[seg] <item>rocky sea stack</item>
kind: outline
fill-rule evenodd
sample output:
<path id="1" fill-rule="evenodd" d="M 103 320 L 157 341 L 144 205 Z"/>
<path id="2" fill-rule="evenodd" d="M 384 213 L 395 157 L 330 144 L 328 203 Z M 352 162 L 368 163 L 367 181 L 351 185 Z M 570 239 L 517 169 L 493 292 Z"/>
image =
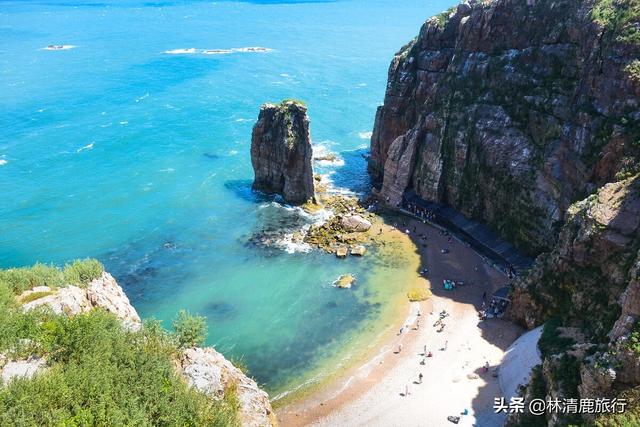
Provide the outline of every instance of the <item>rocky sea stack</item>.
<path id="1" fill-rule="evenodd" d="M 257 122 L 253 129 L 251 149 L 251 158 L 255 176 L 253 188 L 266 193 L 281 195 L 286 203 L 298 205 L 314 199 L 314 188 L 312 162 L 312 151 L 309 128 L 309 122 L 306 106 L 298 101 L 286 100 L 277 105 L 269 103 L 262 105 Z"/>

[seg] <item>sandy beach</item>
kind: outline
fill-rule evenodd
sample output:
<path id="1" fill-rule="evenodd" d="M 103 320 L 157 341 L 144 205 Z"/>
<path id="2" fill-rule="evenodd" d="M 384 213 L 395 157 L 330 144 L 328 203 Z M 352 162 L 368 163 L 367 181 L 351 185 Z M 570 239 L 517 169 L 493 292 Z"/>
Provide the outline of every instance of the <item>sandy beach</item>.
<path id="1" fill-rule="evenodd" d="M 398 331 L 366 362 L 348 371 L 345 376 L 302 400 L 280 408 L 277 412 L 279 423 L 284 426 L 453 426 L 447 416 L 460 416 L 459 426 L 501 426 L 505 417 L 493 413 L 493 399 L 502 395 L 497 377 L 492 375 L 493 370 L 501 361 L 506 349 L 523 332 L 519 327 L 501 319 L 480 320 L 477 315 L 484 293 L 488 302 L 492 292 L 507 282 L 506 276 L 486 263 L 480 256 L 463 243 L 442 234 L 437 228 L 408 217 L 397 217 L 396 233 L 409 232 L 421 259 L 422 266 L 427 268 L 433 296 L 425 302 L 411 304 L 405 319 L 398 319 Z M 450 291 L 443 290 L 441 282 L 445 279 L 464 281 L 465 285 Z M 440 333 L 435 325 L 443 311 L 447 313 L 443 320 L 445 327 Z M 483 372 L 483 367 L 487 361 L 491 367 L 488 373 Z M 433 357 L 424 357 L 424 346 Z M 420 236 L 424 234 L 428 235 L 425 241 Z M 448 249 L 449 253 L 442 253 L 441 249 Z M 423 376 L 421 383 L 418 376 L 421 372 Z"/>

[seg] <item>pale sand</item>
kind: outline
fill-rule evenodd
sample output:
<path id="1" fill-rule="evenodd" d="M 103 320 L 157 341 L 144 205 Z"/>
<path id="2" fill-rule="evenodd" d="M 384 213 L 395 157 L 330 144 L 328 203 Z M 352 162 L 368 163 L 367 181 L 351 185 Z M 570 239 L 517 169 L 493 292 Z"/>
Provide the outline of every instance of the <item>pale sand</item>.
<path id="1" fill-rule="evenodd" d="M 506 321 L 496 319 L 480 322 L 477 313 L 485 290 L 489 301 L 492 292 L 508 281 L 505 276 L 485 263 L 477 253 L 454 239 L 451 243 L 433 227 L 405 217 L 406 227 L 400 223 L 398 228 L 409 229 L 420 253 L 423 266 L 427 266 L 434 296 L 427 302 L 413 304 L 405 322 L 413 325 L 400 336 L 395 335 L 366 363 L 347 372 L 343 378 L 300 401 L 279 409 L 277 413 L 280 424 L 285 427 L 301 425 L 340 426 L 454 426 L 446 419 L 450 414 L 462 417 L 458 425 L 489 427 L 502 425 L 505 417 L 493 414 L 493 398 L 501 396 L 498 379 L 481 370 L 487 360 L 493 368 L 499 364 L 507 347 L 517 338 L 522 329 Z M 442 280 L 446 279 L 466 281 L 466 285 L 453 291 L 442 290 Z M 443 309 L 451 315 L 444 320 L 447 327 L 439 334 L 433 325 Z M 426 358 L 425 365 L 420 365 L 424 344 L 434 357 Z M 421 311 L 419 330 L 414 329 L 418 306 Z M 417 236 L 425 232 L 428 236 L 425 248 Z M 422 384 L 417 384 L 419 372 L 424 375 Z M 439 253 L 443 247 L 450 249 L 448 254 Z M 478 374 L 478 379 L 468 379 L 469 374 Z M 465 416 L 459 415 L 465 408 L 470 413 Z M 403 347 L 401 353 L 396 353 L 400 342 Z M 404 397 L 405 387 L 409 389 L 409 395 Z M 447 351 L 441 350 L 447 341 Z"/>

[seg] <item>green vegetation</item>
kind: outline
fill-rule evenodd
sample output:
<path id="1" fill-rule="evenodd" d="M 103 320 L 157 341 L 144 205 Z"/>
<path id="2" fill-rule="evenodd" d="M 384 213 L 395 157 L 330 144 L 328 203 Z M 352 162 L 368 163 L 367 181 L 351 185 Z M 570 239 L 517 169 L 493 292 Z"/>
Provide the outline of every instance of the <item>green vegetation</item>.
<path id="1" fill-rule="evenodd" d="M 628 405 L 624 413 L 614 414 L 609 414 L 598 416 L 595 421 L 588 426 L 597 427 L 635 427 L 640 425 L 640 387 L 636 387 L 625 391 L 616 398 L 621 399 L 626 399 Z"/>
<path id="2" fill-rule="evenodd" d="M 37 286 L 48 286 L 54 288 L 72 285 L 83 287 L 93 280 L 99 277 L 103 273 L 104 268 L 100 262 L 94 259 L 87 259 L 83 260 L 77 260 L 60 268 L 53 266 L 38 263 L 31 267 L 0 270 L 0 286 L 7 286 L 12 292 L 17 294 Z"/>
<path id="3" fill-rule="evenodd" d="M 640 0 L 597 0 L 592 12 L 592 18 L 597 22 L 613 33 L 615 40 L 635 44 L 640 44 L 640 27 L 638 24 L 640 21 Z"/>
<path id="4" fill-rule="evenodd" d="M 567 349 L 570 345 L 574 344 L 574 340 L 570 338 L 560 336 L 558 329 L 561 326 L 559 318 L 552 318 L 545 323 L 538 345 L 543 358 L 559 353 Z"/>
<path id="5" fill-rule="evenodd" d="M 29 286 L 46 284 L 60 286 L 68 281 L 78 284 L 86 283 L 101 270 L 95 262 L 73 263 L 62 270 L 41 265 L 28 269 L 0 270 L 0 352 L 11 358 L 23 358 L 36 355 L 46 358 L 48 367 L 31 379 L 17 379 L 0 386 L 0 426 L 87 426 L 91 425 L 192 426 L 224 426 L 239 425 L 237 414 L 239 404 L 234 389 L 228 390 L 223 400 L 216 401 L 188 387 L 175 370 L 174 362 L 178 355 L 180 344 L 186 342 L 202 342 L 206 331 L 202 326 L 203 318 L 190 316 L 184 311 L 175 320 L 176 334 L 165 331 L 158 320 L 147 321 L 139 331 L 130 331 L 112 314 L 100 309 L 71 317 L 54 314 L 49 308 L 41 307 L 27 312 L 23 311 L 15 296 Z"/>
<path id="6" fill-rule="evenodd" d="M 634 353 L 640 357 L 640 323 L 636 322 L 633 327 L 629 340 L 627 344 L 628 348 L 634 352 Z"/>
<path id="7" fill-rule="evenodd" d="M 54 292 L 52 291 L 37 291 L 29 294 L 21 298 L 20 301 L 22 304 L 26 304 L 33 301 L 43 298 L 50 295 L 54 294 Z"/>
<path id="8" fill-rule="evenodd" d="M 537 365 L 532 369 L 530 382 L 528 388 L 529 394 L 527 395 L 529 401 L 536 399 L 547 399 L 547 386 L 542 371 L 542 365 Z M 547 418 L 546 414 L 540 415 L 534 415 L 526 411 L 520 418 L 519 422 L 517 424 L 518 427 L 547 427 Z M 526 396 L 525 391 L 521 390 L 520 396 Z"/>
<path id="9" fill-rule="evenodd" d="M 453 13 L 457 8 L 457 6 L 453 6 L 441 13 L 434 16 L 435 19 L 438 26 L 438 27 L 443 28 L 449 20 L 451 13 Z"/>
<path id="10" fill-rule="evenodd" d="M 634 81 L 639 82 L 640 82 L 640 60 L 635 59 L 637 60 L 634 60 L 626 66 L 625 66 L 624 70 L 629 74 Z"/>
<path id="11" fill-rule="evenodd" d="M 195 316 L 188 314 L 185 310 L 181 310 L 172 324 L 178 344 L 181 348 L 198 346 L 204 343 L 207 333 L 206 319 L 202 316 Z"/>

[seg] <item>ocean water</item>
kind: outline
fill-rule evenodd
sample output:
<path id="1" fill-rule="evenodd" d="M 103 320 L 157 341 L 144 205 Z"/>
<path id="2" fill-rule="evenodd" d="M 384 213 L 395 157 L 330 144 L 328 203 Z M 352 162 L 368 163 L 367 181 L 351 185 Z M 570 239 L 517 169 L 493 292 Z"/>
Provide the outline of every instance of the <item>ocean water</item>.
<path id="1" fill-rule="evenodd" d="M 142 316 L 160 318 L 168 326 L 180 307 L 208 317 L 209 341 L 230 358 L 242 359 L 254 377 L 275 395 L 332 372 L 364 342 L 357 337 L 374 336 L 388 326 L 393 307 L 404 291 L 402 260 L 375 256 L 341 261 L 316 251 L 306 253 L 255 244 L 255 236 L 317 221 L 251 191 L 252 172 L 249 154 L 251 130 L 262 102 L 298 97 L 308 104 L 314 144 L 340 154 L 343 163 L 318 166 L 318 171 L 344 191 L 360 193 L 368 191 L 365 158 L 376 107 L 383 101 L 388 66 L 394 52 L 416 35 L 424 20 L 454 3 L 450 0 L 251 1 L 239 2 L 108 0 L 102 1 L 0 1 L 0 267 L 29 265 L 35 262 L 60 263 L 76 258 L 97 257 L 115 275 Z M 353 272 L 359 280 L 352 291 L 337 291 L 330 283 L 345 272 Z M 248 52 L 245 47 L 264 47 L 266 51 Z M 42 49 L 50 45 L 66 46 L 59 50 Z"/>

